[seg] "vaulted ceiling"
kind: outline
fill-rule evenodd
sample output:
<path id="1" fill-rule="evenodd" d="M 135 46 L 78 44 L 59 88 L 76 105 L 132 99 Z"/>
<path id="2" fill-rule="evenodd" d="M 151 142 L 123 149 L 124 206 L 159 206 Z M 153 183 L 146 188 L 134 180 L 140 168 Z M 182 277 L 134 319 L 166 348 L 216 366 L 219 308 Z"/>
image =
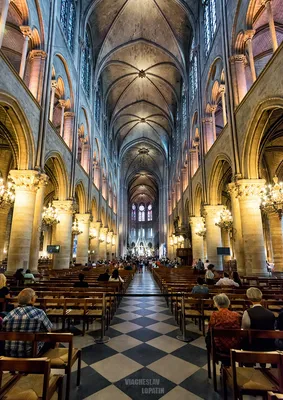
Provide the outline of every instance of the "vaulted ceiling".
<path id="1" fill-rule="evenodd" d="M 156 188 L 152 191 L 152 185 L 162 181 L 165 170 L 168 166 L 168 159 L 177 110 L 180 103 L 180 95 L 182 84 L 187 85 L 187 64 L 192 34 L 192 22 L 196 14 L 199 2 L 194 0 L 105 0 L 95 0 L 88 10 L 88 23 L 91 30 L 96 68 L 95 72 L 96 82 L 100 81 L 102 86 L 105 112 L 108 120 L 108 132 L 119 157 L 125 183 L 129 185 L 129 195 L 132 200 L 141 194 L 141 185 L 136 182 L 142 173 L 144 187 L 152 201 L 156 198 Z"/>

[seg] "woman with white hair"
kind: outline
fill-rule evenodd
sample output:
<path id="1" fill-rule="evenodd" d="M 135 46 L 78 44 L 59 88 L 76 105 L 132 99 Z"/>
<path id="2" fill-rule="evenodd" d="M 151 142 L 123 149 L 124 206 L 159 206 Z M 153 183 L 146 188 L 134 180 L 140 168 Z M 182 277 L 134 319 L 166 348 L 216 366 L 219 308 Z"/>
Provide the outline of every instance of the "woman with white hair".
<path id="1" fill-rule="evenodd" d="M 240 315 L 236 312 L 230 311 L 229 309 L 230 301 L 226 294 L 222 293 L 217 295 L 213 297 L 215 307 L 219 310 L 214 312 L 213 312 L 210 319 L 209 326 L 208 335 L 206 339 L 206 342 L 209 347 L 210 344 L 210 330 L 212 327 L 218 329 L 240 329 L 241 326 L 240 321 Z M 215 344 L 219 352 L 225 353 L 229 353 L 231 348 L 237 348 L 238 344 L 238 340 L 235 338 L 227 338 L 215 338 Z"/>

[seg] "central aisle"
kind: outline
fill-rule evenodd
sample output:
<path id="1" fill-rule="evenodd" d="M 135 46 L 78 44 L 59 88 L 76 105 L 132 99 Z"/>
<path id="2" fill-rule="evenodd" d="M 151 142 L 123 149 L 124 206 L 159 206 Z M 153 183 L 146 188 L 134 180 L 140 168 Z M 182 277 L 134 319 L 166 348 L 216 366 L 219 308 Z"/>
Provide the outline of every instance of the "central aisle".
<path id="1" fill-rule="evenodd" d="M 71 395 L 72 400 L 130 400 L 151 399 L 178 400 L 221 399 L 218 395 L 214 393 L 211 384 L 207 379 L 206 360 L 206 352 L 204 348 L 204 340 L 198 333 L 188 332 L 193 341 L 189 343 L 184 343 L 176 339 L 179 330 L 163 297 L 129 297 L 125 295 L 106 334 L 111 338 L 107 344 L 99 345 L 93 343 L 94 332 L 89 332 L 84 338 L 75 336 L 75 345 L 82 347 L 83 368 L 82 373 L 82 386 L 77 390 L 74 385 Z M 160 290 L 148 270 L 141 274 L 136 273 L 133 280 L 128 289 L 127 294 L 159 294 Z M 190 326 L 195 330 L 194 324 Z"/>

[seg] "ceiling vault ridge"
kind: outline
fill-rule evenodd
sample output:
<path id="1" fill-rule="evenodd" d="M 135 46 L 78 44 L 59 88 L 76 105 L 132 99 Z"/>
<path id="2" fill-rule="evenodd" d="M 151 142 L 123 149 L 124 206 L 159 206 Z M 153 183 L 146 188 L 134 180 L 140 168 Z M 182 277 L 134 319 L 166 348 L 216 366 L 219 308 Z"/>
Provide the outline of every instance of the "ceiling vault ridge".
<path id="1" fill-rule="evenodd" d="M 137 144 L 143 143 L 141 144 L 147 143 L 151 145 L 159 151 L 163 156 L 166 163 L 167 163 L 167 159 L 165 149 L 155 141 L 151 139 L 143 137 L 141 137 L 133 140 L 133 141 L 122 146 L 120 152 L 120 160 L 123 160 L 123 158 L 129 149 Z"/>

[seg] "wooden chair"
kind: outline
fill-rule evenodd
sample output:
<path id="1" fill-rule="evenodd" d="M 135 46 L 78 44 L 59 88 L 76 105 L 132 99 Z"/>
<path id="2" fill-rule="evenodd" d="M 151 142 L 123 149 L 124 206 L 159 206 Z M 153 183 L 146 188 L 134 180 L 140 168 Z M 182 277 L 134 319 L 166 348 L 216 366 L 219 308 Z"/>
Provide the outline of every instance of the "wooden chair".
<path id="1" fill-rule="evenodd" d="M 214 386 L 214 390 L 217 391 L 217 386 L 216 365 L 219 363 L 225 363 L 229 364 L 230 358 L 230 353 L 219 352 L 218 348 L 217 348 L 215 339 L 220 338 L 218 339 L 225 338 L 230 338 L 233 339 L 234 337 L 239 344 L 240 345 L 243 340 L 248 338 L 248 331 L 239 329 L 219 329 L 211 328 L 210 332 L 211 338 L 211 349 L 207 349 L 208 365 L 208 377 L 211 378 L 211 360 L 212 362 L 213 382 Z"/>
<path id="2" fill-rule="evenodd" d="M 223 367 L 222 370 L 223 385 L 224 391 L 224 399 L 227 400 L 227 383 L 231 384 L 233 391 L 233 400 L 242 400 L 244 394 L 255 395 L 260 395 L 267 398 L 267 391 L 282 391 L 283 387 L 283 376 L 282 372 L 283 362 L 283 354 L 276 352 L 254 352 L 238 350 L 231 350 L 231 367 Z M 263 364 L 276 364 L 278 368 L 274 369 L 263 368 L 243 367 L 237 367 L 235 363 L 244 364 L 254 364 L 258 363 Z"/>
<path id="3" fill-rule="evenodd" d="M 0 395 L 0 399 L 19 400 L 25 400 L 28 398 L 35 400 L 49 400 L 58 389 L 58 400 L 62 400 L 62 389 L 63 377 L 59 375 L 50 375 L 50 361 L 48 358 L 26 359 L 4 357 L 0 357 L 0 384 L 1 390 Z M 3 385 L 3 375 L 3 371 L 12 371 L 14 378 L 12 382 Z"/>
<path id="4" fill-rule="evenodd" d="M 58 369 L 63 369 L 67 376 L 66 391 L 66 395 L 65 400 L 68 400 L 70 395 L 71 377 L 72 367 L 78 359 L 77 374 L 77 386 L 81 385 L 80 384 L 81 368 L 81 350 L 79 349 L 73 348 L 73 334 L 69 333 L 37 333 L 35 336 L 35 342 L 54 343 L 68 343 L 68 348 L 58 348 L 58 347 L 49 350 L 40 356 L 47 357 L 50 361 L 51 368 Z"/>

